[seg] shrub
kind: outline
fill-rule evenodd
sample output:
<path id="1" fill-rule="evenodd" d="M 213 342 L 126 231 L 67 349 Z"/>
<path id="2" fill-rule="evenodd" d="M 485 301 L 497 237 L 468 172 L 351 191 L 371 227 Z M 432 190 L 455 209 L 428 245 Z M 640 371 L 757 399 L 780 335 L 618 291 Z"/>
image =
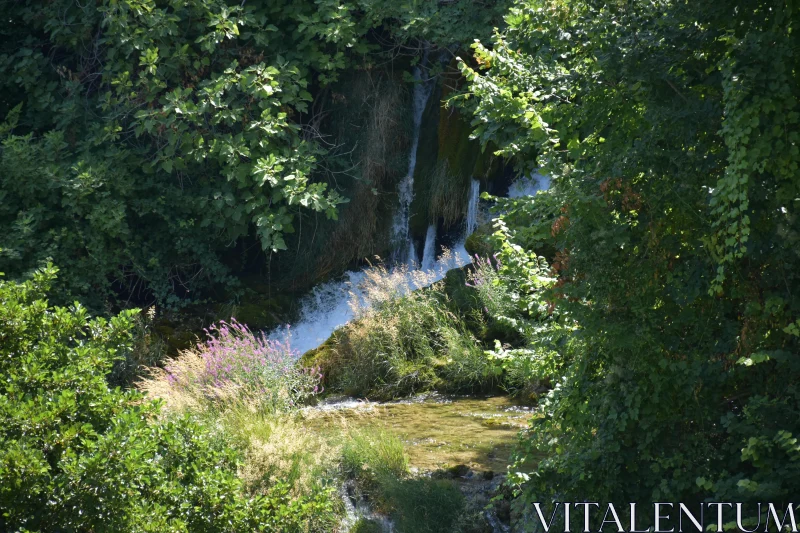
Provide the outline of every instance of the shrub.
<path id="1" fill-rule="evenodd" d="M 208 338 L 193 349 L 185 351 L 177 358 L 168 361 L 164 369 L 154 369 L 152 377 L 142 382 L 141 387 L 166 401 L 172 408 L 189 407 L 199 408 L 218 403 L 243 403 L 271 411 L 284 411 L 297 406 L 320 390 L 321 373 L 315 368 L 303 368 L 297 364 L 299 354 L 291 348 L 289 342 L 281 342 L 268 339 L 263 333 L 255 334 L 246 326 L 232 319 L 231 323 L 221 322 L 206 330 Z"/>
<path id="2" fill-rule="evenodd" d="M 187 416 L 159 421 L 159 404 L 145 399 L 139 392 L 110 389 L 106 380 L 116 356 L 129 346 L 133 310 L 108 320 L 100 318 L 89 320 L 85 309 L 78 305 L 68 308 L 49 306 L 44 296 L 57 271 L 50 266 L 23 283 L 0 282 L 0 371 L 4 377 L 0 385 L 0 531 L 187 531 L 198 532 L 271 530 L 302 531 L 313 515 L 328 507 L 322 495 L 294 499 L 279 483 L 271 487 L 267 494 L 245 499 L 241 482 L 236 475 L 238 457 L 225 442 L 208 433 L 199 423 Z"/>
<path id="3" fill-rule="evenodd" d="M 326 345 L 305 361 L 316 365 L 324 358 L 326 367 L 336 364 L 336 371 L 327 382 L 329 386 L 351 395 L 388 399 L 436 389 L 456 392 L 488 389 L 497 384 L 496 373 L 461 316 L 449 308 L 449 300 L 441 281 L 422 289 L 426 281 L 379 268 L 370 270 L 354 304 L 357 318 L 337 332 Z"/>
<path id="4" fill-rule="evenodd" d="M 109 376 L 109 382 L 113 386 L 129 387 L 142 378 L 148 369 L 162 364 L 166 358 L 167 350 L 167 345 L 161 335 L 155 331 L 154 325 L 155 315 L 155 307 L 151 307 L 145 312 L 137 314 L 133 320 L 132 337 L 133 341 L 130 347 L 124 351 L 123 356 L 116 360 Z"/>

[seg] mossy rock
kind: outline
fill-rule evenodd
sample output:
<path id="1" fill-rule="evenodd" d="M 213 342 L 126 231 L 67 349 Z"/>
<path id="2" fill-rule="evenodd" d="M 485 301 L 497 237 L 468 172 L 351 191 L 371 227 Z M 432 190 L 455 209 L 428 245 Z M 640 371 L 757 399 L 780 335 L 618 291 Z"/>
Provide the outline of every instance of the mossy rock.
<path id="1" fill-rule="evenodd" d="M 490 239 L 491 233 L 491 227 L 487 224 L 481 226 L 466 239 L 465 244 L 466 251 L 472 256 L 477 255 L 485 257 L 491 255 L 494 251 L 494 249 Z"/>
<path id="2" fill-rule="evenodd" d="M 470 471 L 469 466 L 462 464 L 457 464 L 459 465 L 450 466 L 447 470 L 451 477 L 464 477 L 468 475 Z"/>
<path id="3" fill-rule="evenodd" d="M 341 333 L 337 331 L 328 339 L 318 347 L 304 353 L 299 360 L 299 364 L 304 368 L 317 368 L 323 376 L 322 384 L 327 390 L 335 387 L 340 366 L 340 357 L 336 348 L 338 342 L 338 338 Z"/>

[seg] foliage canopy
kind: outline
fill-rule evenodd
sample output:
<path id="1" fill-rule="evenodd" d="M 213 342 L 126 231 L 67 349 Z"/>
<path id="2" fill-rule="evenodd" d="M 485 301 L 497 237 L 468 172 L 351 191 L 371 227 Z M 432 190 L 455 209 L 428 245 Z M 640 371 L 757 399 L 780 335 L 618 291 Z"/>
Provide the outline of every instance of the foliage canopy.
<path id="1" fill-rule="evenodd" d="M 553 349 L 553 326 L 575 330 L 554 345 L 565 363 L 549 369 L 554 386 L 523 444 L 522 460 L 537 452 L 546 454 L 534 473 L 520 464 L 517 477 L 523 504 L 549 495 L 563 501 L 683 501 L 787 501 L 800 487 L 800 366 L 798 362 L 800 301 L 797 292 L 800 259 L 798 109 L 797 10 L 791 4 L 758 1 L 718 2 L 627 2 L 518 0 L 507 16 L 508 30 L 487 46 L 476 44 L 477 68 L 461 65 L 472 86 L 461 102 L 475 112 L 475 135 L 515 159 L 524 173 L 541 166 L 553 176 L 553 189 L 534 198 L 502 201 L 498 242 L 525 249 L 552 249 L 551 272 L 559 278 L 553 287 L 529 296 L 553 308 L 552 325 L 531 341 L 534 348 Z"/>
<path id="2" fill-rule="evenodd" d="M 334 219 L 343 198 L 321 161 L 330 157 L 316 127 L 321 111 L 311 104 L 345 68 L 368 68 L 380 50 L 407 49 L 411 56 L 430 40 L 445 46 L 487 31 L 506 3 L 474 9 L 471 1 L 398 3 L 386 0 L 348 0 L 229 2 L 221 0 L 107 0 L 85 4 L 59 0 L 45 4 L 3 1 L 5 22 L 0 30 L 0 120 L 6 119 L 0 130 L 0 268 L 12 276 L 24 275 L 50 258 L 64 270 L 56 296 L 68 302 L 77 297 L 97 308 L 111 295 L 145 297 L 174 305 L 207 294 L 208 288 L 233 286 L 231 251 L 238 242 L 268 252 L 283 250 L 300 212 L 317 212 Z"/>

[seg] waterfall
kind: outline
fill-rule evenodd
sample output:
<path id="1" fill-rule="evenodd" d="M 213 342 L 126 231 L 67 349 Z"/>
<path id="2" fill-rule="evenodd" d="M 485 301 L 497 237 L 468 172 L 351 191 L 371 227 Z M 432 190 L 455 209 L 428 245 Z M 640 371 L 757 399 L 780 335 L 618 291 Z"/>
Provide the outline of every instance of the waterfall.
<path id="1" fill-rule="evenodd" d="M 399 200 L 398 208 L 393 220 L 392 235 L 395 248 L 392 255 L 393 263 L 398 264 L 404 263 L 410 266 L 419 264 L 414 244 L 409 231 L 410 209 L 413 198 L 414 175 L 416 166 L 422 120 L 423 114 L 434 85 L 430 80 L 423 80 L 423 71 L 419 66 L 414 68 L 413 75 L 415 82 L 412 107 L 413 127 L 407 173 L 398 186 Z M 423 56 L 421 65 L 426 65 L 428 53 L 426 49 Z"/>
<path id="2" fill-rule="evenodd" d="M 421 269 L 424 271 L 430 270 L 434 267 L 436 259 L 436 225 L 432 224 L 428 226 L 421 265 Z"/>
<path id="3" fill-rule="evenodd" d="M 318 284 L 300 301 L 300 316 L 294 325 L 279 328 L 270 333 L 270 338 L 280 340 L 289 339 L 293 348 L 302 354 L 319 346 L 337 329 L 352 320 L 356 315 L 353 304 L 362 308 L 369 307 L 369 269 L 360 271 L 350 271 L 339 279 Z M 416 262 L 406 267 L 398 268 L 386 274 L 391 277 L 390 282 L 399 295 L 428 285 L 443 278 L 449 270 L 460 267 L 472 261 L 464 246 L 466 238 L 477 228 L 480 185 L 479 180 L 472 180 L 463 236 L 450 253 L 436 259 L 436 225 L 431 223 L 427 232 L 421 269 L 415 269 Z"/>
<path id="4" fill-rule="evenodd" d="M 364 273 L 349 271 L 340 279 L 316 285 L 300 302 L 300 316 L 298 321 L 292 326 L 287 325 L 276 329 L 268 336 L 274 340 L 290 340 L 292 348 L 301 354 L 317 347 L 330 337 L 334 330 L 350 321 L 353 317 L 354 313 L 349 304 L 349 298 L 351 291 L 356 290 L 359 284 L 364 279 Z"/>
<path id="5" fill-rule="evenodd" d="M 516 198 L 524 196 L 530 196 L 535 195 L 538 191 L 550 189 L 550 180 L 549 176 L 544 175 L 535 170 L 528 177 L 523 176 L 514 181 L 509 188 L 508 195 L 509 198 Z"/>
<path id="6" fill-rule="evenodd" d="M 471 235 L 478 228 L 478 206 L 480 198 L 480 183 L 477 179 L 472 179 L 466 217 L 465 228 L 466 233 L 465 238 Z"/>
<path id="7" fill-rule="evenodd" d="M 380 275 L 387 276 L 397 295 L 429 285 L 443 278 L 449 270 L 463 266 L 472 261 L 464 246 L 465 239 L 477 228 L 480 185 L 476 179 L 472 181 L 464 231 L 463 236 L 450 252 L 436 258 L 436 229 L 435 222 L 428 228 L 421 267 L 409 229 L 410 209 L 413 198 L 414 175 L 422 125 L 422 116 L 434 86 L 431 80 L 423 80 L 424 68 L 427 63 L 427 50 L 421 62 L 421 67 L 416 67 L 413 74 L 416 81 L 413 94 L 413 131 L 406 175 L 399 185 L 398 206 L 393 219 L 392 235 L 395 246 L 392 256 L 392 263 L 397 266 L 394 270 Z M 290 341 L 292 348 L 301 353 L 316 348 L 328 339 L 335 330 L 351 321 L 356 315 L 355 307 L 362 310 L 370 306 L 370 283 L 374 282 L 375 271 L 350 271 L 338 279 L 317 285 L 300 302 L 299 318 L 293 325 L 277 328 L 268 336 L 272 339 Z"/>
<path id="8" fill-rule="evenodd" d="M 429 285 L 444 278 L 449 270 L 463 266 L 471 261 L 462 244 L 460 250 L 454 250 L 433 261 L 432 267 L 425 270 L 402 266 L 387 272 L 378 269 L 347 272 L 342 278 L 322 283 L 314 287 L 311 292 L 301 299 L 299 318 L 294 324 L 277 328 L 268 335 L 270 339 L 290 342 L 292 348 L 302 354 L 309 350 L 316 348 L 328 339 L 336 329 L 346 324 L 356 317 L 357 309 L 362 310 L 367 309 L 373 304 L 373 289 L 382 285 L 389 288 L 397 296 Z"/>

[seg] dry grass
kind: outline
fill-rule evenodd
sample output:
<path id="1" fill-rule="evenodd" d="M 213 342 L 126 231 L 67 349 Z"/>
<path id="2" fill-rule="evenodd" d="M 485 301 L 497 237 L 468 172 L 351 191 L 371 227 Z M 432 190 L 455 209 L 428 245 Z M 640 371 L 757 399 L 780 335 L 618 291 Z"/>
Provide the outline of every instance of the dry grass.
<path id="1" fill-rule="evenodd" d="M 445 227 L 449 227 L 465 218 L 468 206 L 470 182 L 457 178 L 451 173 L 446 160 L 442 160 L 437 163 L 430 180 L 429 220 L 437 220 L 441 218 Z"/>
<path id="2" fill-rule="evenodd" d="M 389 269 L 382 263 L 380 258 L 376 257 L 377 263 L 364 271 L 364 277 L 358 286 L 357 291 L 351 292 L 350 305 L 354 311 L 357 318 L 363 318 L 373 310 L 390 301 L 406 296 L 418 289 L 431 286 L 443 277 L 448 269 L 458 266 L 462 266 L 455 255 L 449 249 L 444 249 L 434 269 L 429 271 L 413 270 L 404 265 Z"/>
<path id="3" fill-rule="evenodd" d="M 187 411 L 200 412 L 206 408 L 208 395 L 211 391 L 205 390 L 205 387 L 179 387 L 172 383 L 169 377 L 169 373 L 163 368 L 154 367 L 149 369 L 146 377 L 137 383 L 137 388 L 144 392 L 149 396 L 163 401 L 167 411 L 177 413 Z M 205 363 L 199 353 L 193 350 L 184 350 L 178 357 L 167 359 L 166 367 L 180 369 L 184 375 L 200 375 L 205 367 Z"/>
<path id="4" fill-rule="evenodd" d="M 240 468 L 240 476 L 252 493 L 265 493 L 278 481 L 288 482 L 296 494 L 310 494 L 326 481 L 335 477 L 341 447 L 335 440 L 308 430 L 300 418 L 287 415 L 280 417 L 267 416 L 247 409 L 230 411 L 220 420 L 226 431 L 235 434 L 243 444 L 245 459 Z"/>

